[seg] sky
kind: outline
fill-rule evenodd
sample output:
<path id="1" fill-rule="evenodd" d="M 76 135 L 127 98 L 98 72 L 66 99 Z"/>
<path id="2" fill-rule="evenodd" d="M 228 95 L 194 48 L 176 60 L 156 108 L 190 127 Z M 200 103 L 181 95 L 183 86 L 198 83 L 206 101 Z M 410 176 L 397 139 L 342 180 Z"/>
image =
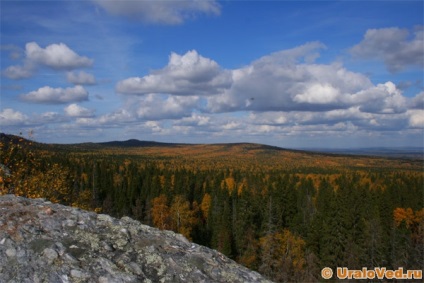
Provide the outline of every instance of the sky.
<path id="1" fill-rule="evenodd" d="M 424 146 L 424 112 L 424 7 L 423 1 L 206 1 L 145 0 L 22 1 L 1 0 L 1 77 L 0 132 L 25 135 L 44 143 L 76 143 L 133 139 L 185 143 L 211 143 L 254 142 L 288 148 L 339 148 Z"/>

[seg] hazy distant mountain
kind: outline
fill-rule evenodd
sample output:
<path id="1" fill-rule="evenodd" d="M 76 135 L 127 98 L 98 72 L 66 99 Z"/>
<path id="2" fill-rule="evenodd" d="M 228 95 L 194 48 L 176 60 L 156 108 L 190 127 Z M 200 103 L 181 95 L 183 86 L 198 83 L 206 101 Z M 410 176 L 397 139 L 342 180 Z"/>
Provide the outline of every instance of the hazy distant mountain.
<path id="1" fill-rule="evenodd" d="M 358 155 L 381 156 L 385 157 L 408 158 L 424 158 L 424 148 L 422 147 L 372 147 L 368 148 L 344 148 L 339 149 L 323 148 L 303 148 L 307 151 L 312 151 L 326 153 L 341 154 Z"/>
<path id="2" fill-rule="evenodd" d="M 135 139 L 128 139 L 130 140 L 122 141 L 113 141 L 97 143 L 95 143 L 102 146 L 119 147 L 166 147 L 180 145 L 176 143 L 167 143 L 152 141 L 143 141 Z"/>
<path id="3" fill-rule="evenodd" d="M 219 151 L 231 150 L 235 150 L 239 152 L 258 151 L 270 153 L 277 151 L 285 151 L 300 152 L 314 154 L 356 155 L 373 156 L 399 158 L 403 158 L 424 159 L 424 147 L 396 147 L 392 148 L 388 147 L 358 148 L 311 148 L 289 149 L 262 144 L 248 143 L 230 143 L 208 144 L 194 144 L 172 143 L 139 140 L 135 139 L 131 139 L 124 141 L 117 141 L 101 142 L 95 143 L 91 142 L 74 144 L 45 144 L 34 142 L 18 136 L 0 133 L 0 140 L 5 143 L 12 141 L 15 143 L 20 141 L 26 144 L 31 142 L 32 146 L 45 146 L 49 148 L 66 149 L 72 149 L 87 150 L 113 147 L 114 148 L 135 148 L 139 147 L 150 148 L 169 148 L 182 147 L 186 148 L 191 147 L 198 149 L 201 148 L 205 150 L 209 150 L 213 147 L 219 147 Z"/>

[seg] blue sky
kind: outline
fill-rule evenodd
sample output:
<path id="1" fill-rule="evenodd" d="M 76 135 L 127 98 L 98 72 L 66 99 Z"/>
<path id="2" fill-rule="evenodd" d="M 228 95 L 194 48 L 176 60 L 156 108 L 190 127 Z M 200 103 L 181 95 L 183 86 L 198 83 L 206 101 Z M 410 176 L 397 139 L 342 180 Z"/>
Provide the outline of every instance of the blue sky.
<path id="1" fill-rule="evenodd" d="M 2 132 L 25 135 L 32 130 L 37 141 L 52 143 L 67 143 L 135 139 L 186 143 L 255 142 L 291 148 L 313 147 L 423 146 L 424 110 L 423 66 L 424 62 L 423 1 L 124 1 L 87 0 L 83 1 L 7 1 L 1 0 L 1 91 L 0 124 Z"/>

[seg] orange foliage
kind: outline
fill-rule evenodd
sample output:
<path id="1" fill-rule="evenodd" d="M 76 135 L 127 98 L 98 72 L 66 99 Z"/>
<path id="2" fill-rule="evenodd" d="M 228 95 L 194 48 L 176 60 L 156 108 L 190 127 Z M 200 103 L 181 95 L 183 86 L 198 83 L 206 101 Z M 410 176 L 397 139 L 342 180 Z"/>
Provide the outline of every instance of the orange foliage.
<path id="1" fill-rule="evenodd" d="M 152 206 L 151 213 L 154 226 L 160 229 L 169 229 L 170 227 L 170 209 L 167 204 L 167 197 L 164 195 L 160 195 L 160 196 L 153 199 L 152 202 Z"/>
<path id="2" fill-rule="evenodd" d="M 196 203 L 193 204 L 194 210 L 190 210 L 190 203 L 186 200 L 181 195 L 177 195 L 172 202 L 170 208 L 168 205 L 168 201 L 166 196 L 162 194 L 152 200 L 152 205 L 151 214 L 154 226 L 160 229 L 170 229 L 185 236 L 186 238 L 191 239 L 191 232 L 196 222 L 195 214 L 198 209 L 198 204 Z"/>
<path id="3" fill-rule="evenodd" d="M 92 198 L 92 194 L 91 191 L 87 190 L 80 192 L 78 197 L 72 204 L 72 206 L 87 210 L 91 209 L 90 208 L 90 203 Z M 96 208 L 96 212 L 100 212 L 101 210 L 100 208 Z"/>
<path id="4" fill-rule="evenodd" d="M 279 232 L 270 233 L 259 239 L 259 243 L 261 251 L 262 266 L 260 267 L 260 271 L 267 275 L 267 274 L 272 275 L 279 274 L 288 276 L 287 274 L 302 272 L 306 262 L 305 259 L 305 242 L 302 238 L 291 233 L 289 229 L 284 229 L 283 231 Z M 276 278 L 282 281 L 291 281 L 292 278 L 288 277 L 287 278 L 281 277 L 283 278 Z M 280 272 L 284 270 L 284 274 Z"/>
<path id="5" fill-rule="evenodd" d="M 246 178 L 245 178 L 238 184 L 238 188 L 237 193 L 239 197 L 242 193 L 244 189 L 248 187 L 248 184 Z"/>
<path id="6" fill-rule="evenodd" d="M 406 226 L 406 228 L 410 228 L 411 226 L 420 225 L 418 224 L 424 221 L 424 208 L 420 210 L 414 212 L 411 208 L 396 208 L 393 212 L 393 216 L 396 227 L 399 227 L 402 222 L 404 222 Z"/>
<path id="7" fill-rule="evenodd" d="M 210 195 L 211 194 L 205 193 L 202 200 L 200 207 L 203 216 L 206 221 L 208 219 L 209 211 L 211 206 L 211 202 L 212 200 Z"/>
<path id="8" fill-rule="evenodd" d="M 225 184 L 227 188 L 230 191 L 228 192 L 232 192 L 235 187 L 235 181 L 233 177 L 228 177 L 224 179 Z"/>
<path id="9" fill-rule="evenodd" d="M 183 235 L 188 239 L 191 240 L 191 234 L 193 227 L 196 223 L 196 219 L 194 213 L 194 211 L 190 209 L 190 204 L 182 195 L 177 195 L 173 201 L 170 210 L 170 216 L 172 220 L 172 230 Z"/>

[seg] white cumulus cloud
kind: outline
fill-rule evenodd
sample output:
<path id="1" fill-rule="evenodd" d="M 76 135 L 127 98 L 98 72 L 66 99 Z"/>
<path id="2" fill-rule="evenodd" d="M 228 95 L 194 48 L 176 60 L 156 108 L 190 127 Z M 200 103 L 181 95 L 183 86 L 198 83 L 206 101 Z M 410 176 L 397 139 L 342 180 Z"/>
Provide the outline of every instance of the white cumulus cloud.
<path id="1" fill-rule="evenodd" d="M 408 107 L 408 102 L 399 89 L 391 81 L 374 85 L 368 77 L 363 74 L 349 71 L 339 63 L 325 64 L 318 64 L 314 61 L 325 46 L 318 42 L 311 42 L 301 46 L 281 51 L 262 57 L 248 65 L 237 69 L 227 70 L 220 67 L 217 62 L 202 56 L 194 50 L 182 55 L 172 53 L 166 66 L 143 77 L 132 77 L 119 82 L 116 87 L 118 92 L 126 94 L 135 94 L 147 96 L 138 112 L 139 117 L 163 117 L 164 111 L 168 111 L 170 117 L 183 113 L 190 113 L 188 108 L 183 111 L 175 106 L 180 105 L 175 97 L 184 96 L 197 96 L 201 98 L 202 102 L 187 105 L 201 111 L 212 113 L 218 113 L 244 111 L 305 111 L 320 112 L 355 107 L 364 113 L 380 113 L 385 114 L 404 113 Z M 169 95 L 165 103 L 162 97 L 153 95 Z"/>
<path id="2" fill-rule="evenodd" d="M 402 29 L 397 27 L 376 29 L 371 29 L 367 30 L 362 41 L 358 44 L 351 48 L 350 52 L 355 56 L 360 58 L 369 59 L 377 58 L 383 60 L 389 71 L 394 72 L 400 71 L 410 66 L 418 66 L 422 68 L 424 67 L 424 30 L 423 26 L 420 26 L 415 29 L 412 39 L 410 36 L 410 31 L 406 29 Z"/>
<path id="3" fill-rule="evenodd" d="M 145 120 L 155 120 L 186 117 L 191 115 L 192 111 L 196 108 L 199 101 L 199 97 L 195 96 L 167 96 L 154 94 L 150 94 L 140 99 L 137 103 L 137 107 L 136 112 L 138 117 Z"/>
<path id="4" fill-rule="evenodd" d="M 390 114 L 391 113 L 401 113 L 406 111 L 407 107 L 407 101 L 406 99 L 391 81 L 371 87 L 354 94 L 349 99 L 360 106 L 361 111 L 367 112 L 382 113 Z"/>
<path id="5" fill-rule="evenodd" d="M 79 55 L 65 44 L 63 43 L 49 45 L 44 48 L 40 47 L 36 42 L 28 42 L 25 47 L 25 57 L 22 65 L 16 65 L 7 67 L 2 73 L 7 77 L 13 79 L 21 79 L 33 76 L 39 66 L 45 66 L 57 70 L 71 70 L 79 68 L 89 67 L 93 64 L 93 60 L 87 57 Z"/>
<path id="6" fill-rule="evenodd" d="M 409 108 L 414 109 L 419 109 L 424 110 L 424 91 L 421 92 L 411 99 L 409 104 Z"/>
<path id="7" fill-rule="evenodd" d="M 317 49 L 323 46 L 317 43 L 310 43 L 303 46 L 289 50 L 274 53 L 256 60 L 244 68 L 232 70 L 233 84 L 218 95 L 208 97 L 208 108 L 210 112 L 253 111 L 307 111 L 311 110 L 320 111 L 335 109 L 347 108 L 358 103 L 351 97 L 358 92 L 373 87 L 371 81 L 362 74 L 349 71 L 340 64 L 316 64 L 310 61 L 311 55 L 316 53 Z"/>
<path id="8" fill-rule="evenodd" d="M 169 58 L 169 62 L 166 67 L 143 77 L 134 77 L 118 82 L 116 89 L 119 93 L 132 94 L 165 93 L 179 95 L 207 95 L 217 93 L 221 90 L 230 86 L 231 82 L 230 73 L 221 69 L 216 62 L 200 55 L 194 49 L 183 55 L 172 53 Z"/>
<path id="9" fill-rule="evenodd" d="M 92 117 L 94 114 L 94 110 L 88 109 L 78 105 L 78 104 L 73 103 L 64 108 L 65 113 L 67 116 L 74 117 Z"/>
<path id="10" fill-rule="evenodd" d="M 16 111 L 10 108 L 4 108 L 0 113 L 0 125 L 5 126 L 11 126 L 22 125 L 26 124 L 29 120 L 28 116 L 18 111 Z"/>
<path id="11" fill-rule="evenodd" d="M 64 88 L 54 88 L 47 86 L 42 87 L 35 91 L 30 92 L 21 96 L 21 98 L 25 101 L 37 103 L 54 104 L 58 104 L 84 101 L 88 100 L 88 93 L 82 86 L 78 85 L 74 87 Z"/>
<path id="12" fill-rule="evenodd" d="M 209 125 L 211 121 L 211 117 L 210 116 L 202 115 L 195 113 L 191 113 L 193 114 L 189 117 L 184 117 L 178 121 L 178 125 L 191 126 L 205 126 Z"/>
<path id="13" fill-rule="evenodd" d="M 413 128 L 423 128 L 424 130 L 424 110 L 409 110 L 408 112 L 410 115 L 409 122 L 409 126 Z"/>
<path id="14" fill-rule="evenodd" d="M 36 42 L 31 42 L 26 44 L 26 57 L 31 61 L 56 69 L 63 69 L 67 70 L 84 67 L 88 67 L 92 65 L 93 60 L 83 56 L 81 56 L 76 53 L 65 44 L 64 43 L 54 44 L 49 45 L 45 48 L 41 48 Z"/>
<path id="15" fill-rule="evenodd" d="M 213 15 L 219 15 L 220 11 L 220 7 L 216 0 L 186 0 L 182 1 L 178 0 L 156 1 L 132 0 L 125 0 L 121 1 L 113 0 L 92 0 L 102 7 L 108 12 L 115 15 L 128 17 L 132 19 L 139 20 L 146 23 L 175 25 L 183 23 L 185 20 L 190 19 L 200 14 Z"/>
<path id="16" fill-rule="evenodd" d="M 338 89 L 334 87 L 328 83 L 320 84 L 322 83 L 316 83 L 318 84 L 313 84 L 306 88 L 305 92 L 297 94 L 293 97 L 294 102 L 304 103 L 325 104 L 334 102 L 340 94 Z"/>
<path id="17" fill-rule="evenodd" d="M 106 114 L 99 117 L 79 117 L 76 121 L 79 126 L 92 128 L 96 128 L 102 125 L 106 125 L 109 127 L 118 127 L 132 123 L 137 121 L 135 116 L 132 112 L 125 109 L 119 109 L 111 113 Z"/>

